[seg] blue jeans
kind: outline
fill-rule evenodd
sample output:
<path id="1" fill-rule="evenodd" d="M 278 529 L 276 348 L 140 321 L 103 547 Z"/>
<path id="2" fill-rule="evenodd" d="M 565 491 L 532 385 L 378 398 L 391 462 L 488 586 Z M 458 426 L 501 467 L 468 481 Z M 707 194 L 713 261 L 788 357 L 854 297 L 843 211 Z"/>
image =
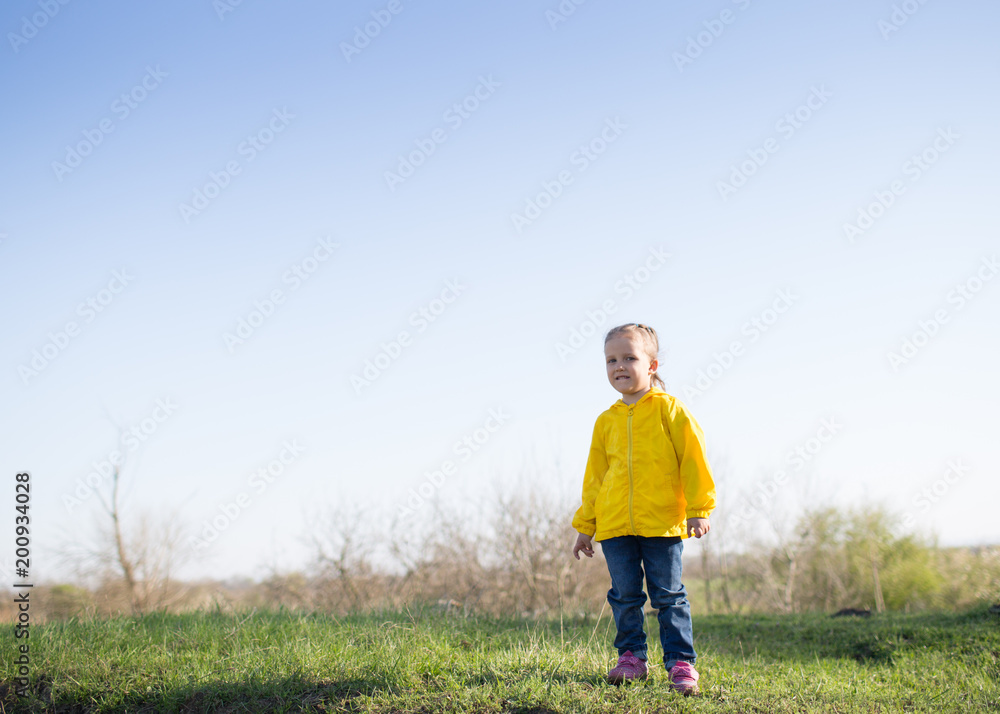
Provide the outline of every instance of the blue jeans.
<path id="1" fill-rule="evenodd" d="M 620 655 L 629 650 L 637 657 L 647 659 L 646 635 L 644 629 L 644 606 L 647 597 L 642 588 L 644 571 L 651 605 L 658 610 L 659 633 L 666 668 L 670 669 L 678 661 L 687 661 L 693 665 L 696 660 L 689 603 L 681 580 L 683 543 L 680 537 L 659 537 L 622 536 L 600 541 L 611 576 L 612 587 L 608 592 L 608 601 L 611 606 L 617 629 L 614 644 Z"/>

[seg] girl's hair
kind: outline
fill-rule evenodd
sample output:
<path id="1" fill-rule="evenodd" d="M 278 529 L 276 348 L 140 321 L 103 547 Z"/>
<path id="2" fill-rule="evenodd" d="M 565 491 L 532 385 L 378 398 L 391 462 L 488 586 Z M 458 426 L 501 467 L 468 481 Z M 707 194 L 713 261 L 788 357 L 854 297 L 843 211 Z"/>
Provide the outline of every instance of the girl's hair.
<path id="1" fill-rule="evenodd" d="M 608 332 L 605 338 L 605 345 L 611 338 L 622 336 L 629 337 L 634 336 L 638 338 L 651 362 L 658 359 L 659 345 L 657 333 L 651 326 L 639 323 L 629 323 L 614 327 Z M 651 382 L 657 383 L 662 390 L 666 391 L 666 384 L 657 371 L 651 377 Z"/>

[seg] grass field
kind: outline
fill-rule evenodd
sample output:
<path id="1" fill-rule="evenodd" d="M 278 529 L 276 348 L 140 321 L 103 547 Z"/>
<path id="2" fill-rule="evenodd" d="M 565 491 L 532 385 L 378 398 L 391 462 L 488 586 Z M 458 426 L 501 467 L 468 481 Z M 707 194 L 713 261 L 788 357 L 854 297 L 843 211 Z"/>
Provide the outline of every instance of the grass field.
<path id="1" fill-rule="evenodd" d="M 12 627 L 3 630 L 0 695 L 2 712 L 105 711 L 593 712 L 967 712 L 1000 711 L 1000 617 L 984 609 L 958 614 L 883 615 L 870 618 L 832 618 L 819 614 L 775 616 L 695 616 L 695 630 L 703 695 L 686 699 L 670 690 L 661 665 L 646 682 L 617 687 L 606 685 L 603 676 L 615 658 L 609 617 L 556 621 L 464 617 L 430 612 L 379 613 L 341 618 L 285 612 L 205 613 L 52 623 L 31 626 L 32 681 L 30 698 L 18 699 L 13 690 L 15 640 Z M 654 616 L 647 618 L 651 663 L 660 657 Z"/>

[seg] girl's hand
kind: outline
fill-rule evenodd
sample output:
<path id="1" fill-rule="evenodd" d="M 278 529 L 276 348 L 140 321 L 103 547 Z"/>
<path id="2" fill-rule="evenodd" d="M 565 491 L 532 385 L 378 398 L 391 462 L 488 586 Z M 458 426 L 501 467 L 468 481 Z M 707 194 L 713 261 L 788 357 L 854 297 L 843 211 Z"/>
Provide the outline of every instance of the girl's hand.
<path id="1" fill-rule="evenodd" d="M 689 518 L 687 521 L 687 536 L 689 537 L 693 534 L 696 538 L 700 538 L 708 533 L 710 529 L 709 518 Z"/>
<path id="2" fill-rule="evenodd" d="M 583 552 L 588 558 L 592 558 L 594 555 L 594 551 L 592 545 L 592 537 L 579 532 L 573 551 L 574 557 L 578 560 L 580 559 L 579 552 Z"/>

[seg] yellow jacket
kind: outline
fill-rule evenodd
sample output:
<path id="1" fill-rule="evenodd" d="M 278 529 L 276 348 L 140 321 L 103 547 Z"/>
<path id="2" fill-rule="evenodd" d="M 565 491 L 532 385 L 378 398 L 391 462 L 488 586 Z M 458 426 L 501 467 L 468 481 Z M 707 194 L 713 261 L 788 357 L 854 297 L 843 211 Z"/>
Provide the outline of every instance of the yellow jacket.
<path id="1" fill-rule="evenodd" d="M 680 400 L 653 386 L 634 406 L 619 400 L 597 418 L 583 483 L 582 505 L 574 516 L 572 525 L 578 532 L 593 536 L 598 541 L 624 535 L 636 535 L 650 537 L 686 537 L 686 518 L 707 517 L 716 506 L 716 488 L 706 457 L 702 430 Z"/>

